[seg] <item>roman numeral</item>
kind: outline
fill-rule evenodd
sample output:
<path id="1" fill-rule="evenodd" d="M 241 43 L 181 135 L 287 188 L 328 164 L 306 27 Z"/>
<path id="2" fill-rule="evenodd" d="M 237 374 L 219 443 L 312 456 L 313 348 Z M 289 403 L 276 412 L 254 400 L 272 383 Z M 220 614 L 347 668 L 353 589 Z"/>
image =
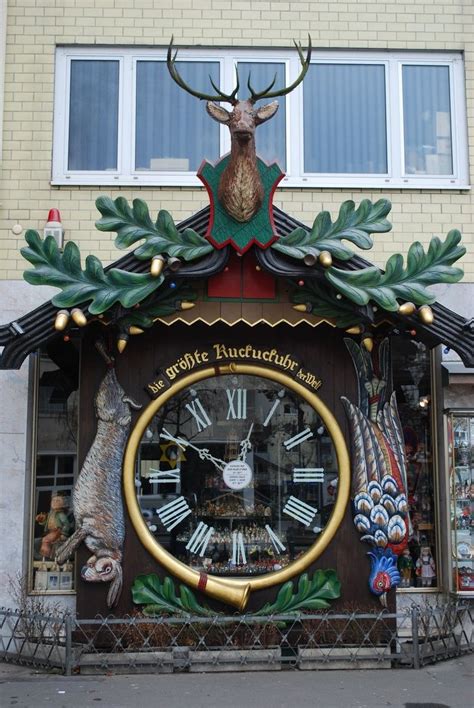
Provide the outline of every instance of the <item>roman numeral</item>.
<path id="1" fill-rule="evenodd" d="M 246 419 L 247 415 L 247 389 L 226 389 L 226 392 L 229 405 L 227 416 L 227 420 L 231 419 Z"/>
<path id="2" fill-rule="evenodd" d="M 323 483 L 324 479 L 324 468 L 293 468 L 293 482 L 312 482 Z"/>
<path id="3" fill-rule="evenodd" d="M 276 552 L 279 553 L 287 549 L 286 548 L 280 539 L 270 526 L 267 524 L 265 528 Z"/>
<path id="4" fill-rule="evenodd" d="M 275 400 L 269 412 L 268 413 L 266 418 L 263 424 L 264 427 L 267 427 L 271 419 L 277 408 L 281 402 L 281 399 L 276 399 L 278 400 Z"/>
<path id="5" fill-rule="evenodd" d="M 192 403 L 188 403 L 184 406 L 193 416 L 197 425 L 198 432 L 200 432 L 212 424 L 207 413 L 200 402 L 199 398 L 196 398 Z"/>
<path id="6" fill-rule="evenodd" d="M 163 471 L 152 469 L 150 469 L 150 473 L 148 478 L 150 482 L 155 483 L 159 486 L 161 484 L 173 484 L 178 485 L 180 482 L 180 467 L 173 470 Z"/>
<path id="7" fill-rule="evenodd" d="M 180 497 L 172 501 L 160 508 L 157 512 L 160 519 L 167 530 L 170 531 L 187 517 L 192 511 L 184 497 L 180 495 Z"/>
<path id="8" fill-rule="evenodd" d="M 309 526 L 314 516 L 317 512 L 317 509 L 302 501 L 293 496 L 290 496 L 282 512 L 292 517 L 306 526 Z"/>
<path id="9" fill-rule="evenodd" d="M 308 426 L 305 430 L 301 431 L 291 438 L 283 442 L 283 444 L 288 452 L 290 450 L 294 447 L 300 444 L 313 436 L 313 433 Z"/>
<path id="10" fill-rule="evenodd" d="M 200 557 L 203 557 L 212 535 L 214 531 L 214 527 L 209 527 L 204 522 L 200 521 L 197 527 L 186 545 L 186 549 L 192 553 L 199 554 Z"/>
<path id="11" fill-rule="evenodd" d="M 243 565 L 247 563 L 245 549 L 242 532 L 238 532 L 234 531 L 232 535 L 232 565 Z"/>

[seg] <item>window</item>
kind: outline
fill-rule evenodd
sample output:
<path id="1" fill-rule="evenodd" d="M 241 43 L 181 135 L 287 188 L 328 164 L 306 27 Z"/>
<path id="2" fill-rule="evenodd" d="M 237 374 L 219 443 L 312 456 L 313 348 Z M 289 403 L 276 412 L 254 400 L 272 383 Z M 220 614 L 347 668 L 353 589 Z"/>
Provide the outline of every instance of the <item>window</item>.
<path id="1" fill-rule="evenodd" d="M 36 447 L 33 467 L 34 475 L 32 490 L 31 549 L 31 589 L 40 593 L 61 593 L 73 590 L 73 559 L 60 567 L 55 563 L 55 556 L 59 547 L 74 531 L 74 522 L 71 506 L 71 494 L 76 475 L 77 459 L 77 371 L 72 364 L 61 370 L 46 354 L 40 354 L 37 368 Z"/>
<path id="2" fill-rule="evenodd" d="M 463 63 L 461 54 L 335 51 L 315 51 L 303 84 L 285 97 L 280 97 L 278 114 L 256 130 L 257 153 L 268 162 L 276 161 L 287 174 L 281 185 L 291 187 L 468 188 L 468 178 Z M 58 48 L 55 102 L 53 184 L 200 186 L 195 173 L 203 159 L 214 161 L 230 150 L 229 129 L 213 121 L 206 113 L 204 102 L 184 92 L 171 80 L 166 67 L 166 50 L 109 49 Z M 251 50 L 180 49 L 177 66 L 184 80 L 198 90 L 214 94 L 210 79 L 225 92 L 233 91 L 236 67 L 241 79 L 241 98 L 246 98 L 248 74 L 255 89 L 260 91 L 276 76 L 275 88 L 290 84 L 299 74 L 300 64 L 295 50 Z"/>
<path id="3" fill-rule="evenodd" d="M 430 354 L 426 346 L 420 342 L 400 336 L 392 338 L 392 360 L 393 382 L 404 437 L 407 469 L 408 504 L 412 531 L 407 552 L 399 556 L 398 564 L 401 575 L 400 589 L 406 590 L 412 588 L 428 590 L 439 586 L 439 566 L 440 562 L 437 544 L 437 510 L 435 506 L 435 482 L 433 456 Z"/>

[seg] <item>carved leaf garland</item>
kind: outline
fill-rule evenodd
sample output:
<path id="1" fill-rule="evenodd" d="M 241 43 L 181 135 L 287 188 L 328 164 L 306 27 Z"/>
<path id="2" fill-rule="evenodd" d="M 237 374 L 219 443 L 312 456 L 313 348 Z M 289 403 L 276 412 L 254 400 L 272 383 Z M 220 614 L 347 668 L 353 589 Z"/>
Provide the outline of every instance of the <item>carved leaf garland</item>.
<path id="1" fill-rule="evenodd" d="M 357 313 L 354 312 L 353 305 L 345 301 L 339 300 L 332 294 L 320 286 L 316 281 L 308 279 L 303 286 L 296 287 L 291 294 L 292 303 L 309 305 L 311 308 L 311 314 L 317 316 L 324 318 L 334 319 L 337 327 L 343 328 L 347 328 L 359 323 L 360 319 Z"/>
<path id="2" fill-rule="evenodd" d="M 390 222 L 385 218 L 391 209 L 391 203 L 385 199 L 380 199 L 374 204 L 368 199 L 362 201 L 356 210 L 354 201 L 350 200 L 345 201 L 341 206 L 337 220 L 333 224 L 329 212 L 325 211 L 320 212 L 316 218 L 310 232 L 302 227 L 298 227 L 287 236 L 280 239 L 272 244 L 273 248 L 293 258 L 302 259 L 308 255 L 318 256 L 322 251 L 329 251 L 334 258 L 345 261 L 350 259 L 355 253 L 341 240 L 346 240 L 365 250 L 369 249 L 374 245 L 370 234 L 377 232 L 381 233 L 389 231 L 392 227 Z"/>
<path id="3" fill-rule="evenodd" d="M 451 267 L 453 263 L 465 254 L 466 248 L 458 245 L 461 239 L 461 233 L 455 229 L 449 232 L 444 243 L 437 237 L 432 238 L 427 253 L 420 242 L 414 242 L 408 250 L 406 268 L 402 254 L 394 254 L 388 260 L 384 272 L 376 267 L 368 267 L 358 271 L 345 271 L 331 266 L 324 274 L 337 291 L 358 305 L 365 305 L 371 300 L 384 309 L 390 311 L 397 311 L 399 306 L 397 298 L 406 301 L 411 301 L 418 305 L 434 303 L 436 297 L 426 289 L 426 286 L 439 283 L 455 283 L 463 277 L 463 271 L 459 268 Z"/>
<path id="4" fill-rule="evenodd" d="M 193 592 L 184 585 L 180 585 L 180 593 L 177 597 L 173 581 L 167 576 L 162 582 L 157 575 L 153 573 L 146 575 L 140 575 L 136 577 L 132 587 L 132 597 L 134 604 L 144 604 L 143 614 L 150 616 L 166 614 L 177 615 L 191 615 L 208 616 L 216 614 L 206 607 L 199 604 Z"/>
<path id="5" fill-rule="evenodd" d="M 155 224 L 151 219 L 147 205 L 142 199 L 134 199 L 132 208 L 124 197 L 119 197 L 114 200 L 105 196 L 101 196 L 96 201 L 97 209 L 102 213 L 102 218 L 96 221 L 96 227 L 101 231 L 112 231 L 117 233 L 115 244 L 120 250 L 130 247 L 138 241 L 145 240 L 142 244 L 135 249 L 134 254 L 139 260 L 147 260 L 156 255 L 165 254 L 171 257 L 178 257 L 188 261 L 196 259 L 205 255 L 213 250 L 213 246 L 195 231 L 189 228 L 179 232 L 171 215 L 166 210 L 160 210 Z"/>
<path id="6" fill-rule="evenodd" d="M 105 271 L 99 259 L 92 255 L 86 257 L 84 271 L 82 268 L 80 250 L 74 242 L 67 242 L 63 252 L 60 251 L 54 238 L 50 235 L 43 240 L 35 230 L 27 230 L 25 237 L 29 247 L 21 249 L 22 256 L 34 266 L 34 270 L 24 271 L 24 277 L 27 282 L 34 285 L 51 285 L 63 290 L 52 298 L 54 306 L 68 308 L 91 301 L 88 309 L 91 314 L 100 314 L 106 311 L 117 302 L 129 309 L 146 298 L 162 284 L 164 277 L 153 277 L 149 274 L 137 274 L 114 268 Z"/>
<path id="7" fill-rule="evenodd" d="M 280 588 L 276 600 L 272 603 L 266 603 L 255 615 L 266 615 L 282 613 L 291 613 L 303 610 L 311 610 L 328 608 L 330 604 L 329 600 L 337 599 L 340 595 L 341 584 L 334 570 L 316 570 L 311 580 L 306 573 L 302 574 L 299 579 L 296 593 L 293 592 L 293 582 L 289 581 Z"/>

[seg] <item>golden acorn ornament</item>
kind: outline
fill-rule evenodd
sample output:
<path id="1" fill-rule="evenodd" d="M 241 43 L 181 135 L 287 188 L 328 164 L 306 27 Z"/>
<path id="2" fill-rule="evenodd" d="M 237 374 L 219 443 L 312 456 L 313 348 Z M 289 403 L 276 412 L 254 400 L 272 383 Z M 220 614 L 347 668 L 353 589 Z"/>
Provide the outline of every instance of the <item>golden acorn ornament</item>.
<path id="1" fill-rule="evenodd" d="M 416 311 L 416 307 L 414 303 L 410 302 L 406 302 L 402 304 L 401 304 L 398 309 L 399 314 L 406 316 L 410 316 L 411 315 Z"/>
<path id="2" fill-rule="evenodd" d="M 328 268 L 333 264 L 331 252 L 327 251 L 322 251 L 319 255 L 319 261 L 320 263 L 323 267 Z"/>
<path id="3" fill-rule="evenodd" d="M 372 352 L 373 348 L 373 339 L 372 335 L 367 334 L 367 335 L 363 337 L 362 341 L 362 345 L 369 353 Z"/>
<path id="4" fill-rule="evenodd" d="M 59 310 L 56 315 L 55 321 L 54 323 L 54 327 L 56 331 L 63 331 L 66 327 L 69 321 L 70 316 L 68 310 Z"/>
<path id="5" fill-rule="evenodd" d="M 129 339 L 128 334 L 125 333 L 121 333 L 117 340 L 117 349 L 120 354 L 122 354 L 126 347 Z"/>
<path id="6" fill-rule="evenodd" d="M 131 335 L 138 335 L 144 333 L 144 331 L 143 329 L 133 325 L 131 325 L 128 330 L 128 333 Z"/>
<path id="7" fill-rule="evenodd" d="M 87 319 L 83 311 L 79 308 L 74 308 L 71 312 L 71 317 L 75 324 L 80 327 L 83 327 L 87 325 Z"/>
<path id="8" fill-rule="evenodd" d="M 180 310 L 184 311 L 189 310 L 195 307 L 195 303 L 194 302 L 186 301 L 181 301 L 179 308 Z"/>
<path id="9" fill-rule="evenodd" d="M 302 303 L 300 304 L 295 304 L 292 306 L 295 311 L 300 312 L 305 313 L 309 311 L 308 306 L 307 304 Z"/>
<path id="10" fill-rule="evenodd" d="M 150 272 L 153 277 L 159 277 L 163 270 L 166 263 L 165 258 L 161 255 L 157 255 L 152 258 Z"/>
<path id="11" fill-rule="evenodd" d="M 433 323 L 434 319 L 434 313 L 429 305 L 424 305 L 418 309 L 418 314 L 420 319 L 423 323 L 429 325 Z"/>
<path id="12" fill-rule="evenodd" d="M 364 327 L 361 325 L 356 325 L 354 326 L 349 328 L 345 330 L 347 332 L 345 333 L 356 335 L 360 334 L 364 331 Z"/>

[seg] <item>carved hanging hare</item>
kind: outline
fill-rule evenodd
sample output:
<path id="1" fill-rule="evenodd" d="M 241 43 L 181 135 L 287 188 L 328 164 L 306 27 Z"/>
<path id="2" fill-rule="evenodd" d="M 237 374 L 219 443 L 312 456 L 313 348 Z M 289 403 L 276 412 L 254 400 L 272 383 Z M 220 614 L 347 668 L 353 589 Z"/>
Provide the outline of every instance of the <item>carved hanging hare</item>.
<path id="1" fill-rule="evenodd" d="M 75 485 L 72 498 L 76 529 L 72 536 L 58 549 L 56 559 L 59 564 L 63 564 L 83 541 L 93 554 L 81 570 L 81 577 L 87 582 L 111 582 L 106 604 L 111 607 L 117 603 L 122 589 L 122 550 L 124 538 L 124 517 L 121 486 L 121 475 L 123 455 L 131 421 L 130 408 L 141 408 L 127 396 L 118 382 L 114 368 L 110 369 L 101 383 L 95 399 L 96 414 L 98 421 L 96 436 L 85 460 Z"/>

